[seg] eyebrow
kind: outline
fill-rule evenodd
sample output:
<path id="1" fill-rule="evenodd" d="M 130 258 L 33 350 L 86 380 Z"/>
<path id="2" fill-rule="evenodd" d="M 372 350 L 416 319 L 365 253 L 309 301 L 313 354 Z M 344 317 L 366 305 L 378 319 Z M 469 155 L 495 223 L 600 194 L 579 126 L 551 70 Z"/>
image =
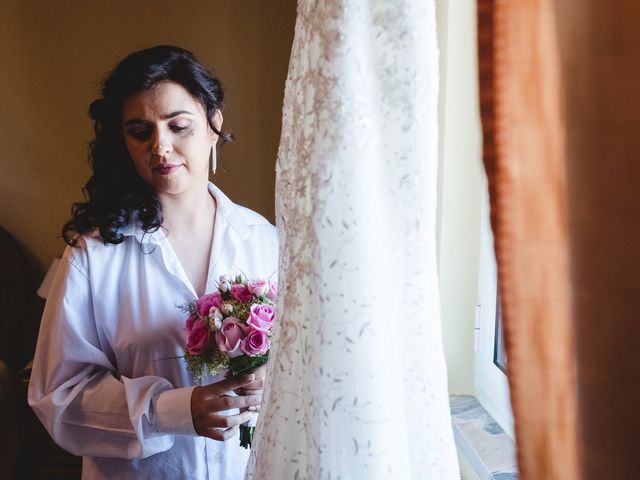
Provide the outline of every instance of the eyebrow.
<path id="1" fill-rule="evenodd" d="M 178 110 L 180 111 L 175 111 L 165 115 L 161 117 L 164 121 L 175 117 L 182 114 L 193 115 L 193 113 L 189 111 L 185 110 Z M 136 124 L 145 124 L 149 122 L 139 118 L 134 118 L 125 122 L 124 127 Z"/>

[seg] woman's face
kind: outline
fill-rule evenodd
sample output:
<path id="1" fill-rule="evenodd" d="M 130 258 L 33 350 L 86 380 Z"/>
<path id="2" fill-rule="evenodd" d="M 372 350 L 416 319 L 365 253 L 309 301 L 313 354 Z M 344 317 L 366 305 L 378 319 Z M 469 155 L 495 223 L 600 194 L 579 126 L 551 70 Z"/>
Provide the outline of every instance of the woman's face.
<path id="1" fill-rule="evenodd" d="M 218 137 L 208 125 L 204 107 L 185 89 L 178 83 L 167 81 L 158 84 L 150 89 L 136 93 L 125 100 L 122 111 L 123 131 L 126 145 L 138 174 L 153 188 L 159 196 L 180 194 L 191 189 L 202 187 L 208 180 L 209 154 Z M 219 131 L 223 120 L 219 110 L 214 117 L 214 124 Z"/>

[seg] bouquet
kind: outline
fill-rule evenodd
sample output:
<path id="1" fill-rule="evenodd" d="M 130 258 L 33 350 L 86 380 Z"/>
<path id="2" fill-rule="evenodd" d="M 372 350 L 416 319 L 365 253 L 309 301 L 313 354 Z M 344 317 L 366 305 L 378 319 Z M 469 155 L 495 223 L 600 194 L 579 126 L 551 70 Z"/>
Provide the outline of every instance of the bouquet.
<path id="1" fill-rule="evenodd" d="M 232 281 L 224 274 L 219 278 L 217 291 L 206 294 L 194 302 L 181 307 L 188 315 L 186 322 L 187 337 L 185 353 L 188 369 L 196 381 L 201 381 L 205 376 L 218 373 L 227 368 L 234 375 L 247 373 L 267 362 L 270 348 L 270 340 L 275 319 L 275 303 L 277 295 L 277 283 L 260 278 L 248 279 L 239 274 Z M 246 449 L 250 447 L 255 427 L 245 424 L 240 426 L 240 445 Z"/>

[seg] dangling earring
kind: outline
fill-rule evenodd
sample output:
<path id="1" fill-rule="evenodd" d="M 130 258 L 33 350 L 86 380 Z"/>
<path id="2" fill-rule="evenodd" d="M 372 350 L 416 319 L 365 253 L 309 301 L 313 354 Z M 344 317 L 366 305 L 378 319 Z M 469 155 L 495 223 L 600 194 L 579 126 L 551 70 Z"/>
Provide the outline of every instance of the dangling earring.
<path id="1" fill-rule="evenodd" d="M 212 172 L 215 176 L 217 165 L 217 155 L 215 145 L 215 143 L 212 147 L 210 154 L 210 159 Z"/>

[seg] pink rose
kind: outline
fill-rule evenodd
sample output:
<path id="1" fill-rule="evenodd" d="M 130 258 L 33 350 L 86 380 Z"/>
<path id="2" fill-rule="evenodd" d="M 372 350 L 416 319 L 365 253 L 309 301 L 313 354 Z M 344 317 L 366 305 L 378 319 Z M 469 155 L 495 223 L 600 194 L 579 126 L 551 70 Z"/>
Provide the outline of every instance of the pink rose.
<path id="1" fill-rule="evenodd" d="M 239 319 L 232 317 L 227 317 L 222 323 L 221 329 L 215 334 L 216 342 L 220 351 L 226 353 L 230 357 L 235 357 L 240 355 L 243 353 L 240 349 L 241 343 L 247 334 L 247 328 Z"/>
<path id="2" fill-rule="evenodd" d="M 196 302 L 196 306 L 199 313 L 203 317 L 208 315 L 212 307 L 220 308 L 222 303 L 222 295 L 218 292 L 214 292 L 212 293 L 206 294 L 200 298 Z"/>
<path id="3" fill-rule="evenodd" d="M 189 332 L 193 329 L 194 324 L 198 318 L 197 315 L 192 314 L 194 315 L 189 315 L 189 317 L 187 318 L 185 326 Z"/>
<path id="4" fill-rule="evenodd" d="M 249 280 L 247 286 L 250 291 L 257 297 L 261 296 L 266 295 L 269 290 L 269 285 L 266 280 L 257 278 L 258 279 L 253 279 Z"/>
<path id="5" fill-rule="evenodd" d="M 190 355 L 200 355 L 205 350 L 213 345 L 213 339 L 210 330 L 202 320 L 198 319 L 193 324 L 193 326 L 189 334 L 187 342 L 187 350 Z"/>
<path id="6" fill-rule="evenodd" d="M 270 346 L 268 335 L 264 331 L 256 330 L 251 330 L 241 343 L 241 348 L 244 353 L 249 356 L 256 356 L 265 354 L 269 350 Z"/>
<path id="7" fill-rule="evenodd" d="M 254 329 L 265 332 L 269 331 L 272 328 L 275 315 L 275 310 L 272 306 L 264 304 L 253 304 L 250 308 L 249 316 L 246 323 Z"/>
<path id="8" fill-rule="evenodd" d="M 234 283 L 231 287 L 231 293 L 234 298 L 243 303 L 249 302 L 253 300 L 253 295 L 246 285 L 238 283 Z"/>
<path id="9" fill-rule="evenodd" d="M 270 300 L 275 302 L 277 300 L 278 290 L 278 283 L 275 281 L 269 281 L 269 290 L 267 294 L 267 295 Z"/>

